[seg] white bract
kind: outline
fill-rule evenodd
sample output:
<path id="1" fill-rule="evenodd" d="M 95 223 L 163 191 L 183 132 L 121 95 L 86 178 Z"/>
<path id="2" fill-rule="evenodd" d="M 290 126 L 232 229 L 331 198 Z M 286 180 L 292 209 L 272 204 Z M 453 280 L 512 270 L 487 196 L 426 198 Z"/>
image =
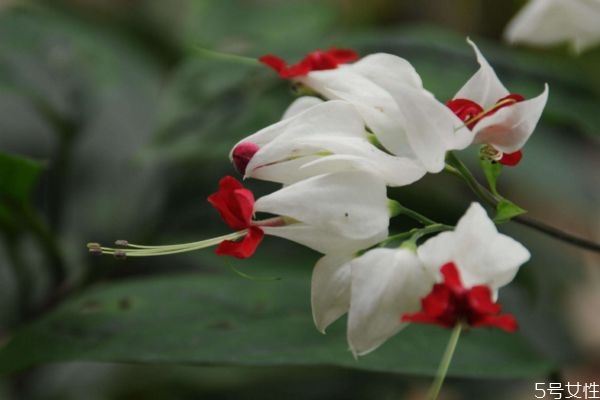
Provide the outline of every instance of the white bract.
<path id="1" fill-rule="evenodd" d="M 423 243 L 417 250 L 418 256 L 427 270 L 441 281 L 439 270 L 446 263 L 453 262 L 459 270 L 464 286 L 468 288 L 477 285 L 488 285 L 497 296 L 497 290 L 513 280 L 520 266 L 530 259 L 530 253 L 525 247 L 515 240 L 498 232 L 494 223 L 487 215 L 482 206 L 474 202 L 459 221 L 454 231 L 441 233 Z"/>
<path id="2" fill-rule="evenodd" d="M 290 218 L 297 222 L 282 226 L 260 226 L 266 234 L 276 236 L 297 242 L 325 254 L 335 253 L 348 254 L 367 247 L 382 240 L 387 237 L 390 214 L 385 184 L 378 176 L 362 171 L 346 171 L 313 177 L 293 184 L 260 198 L 255 202 L 254 211 L 274 214 Z"/>
<path id="3" fill-rule="evenodd" d="M 428 172 L 439 172 L 444 168 L 445 151 L 464 148 L 472 142 L 472 134 L 455 115 L 423 88 L 421 79 L 410 63 L 400 57 L 383 53 L 378 53 L 367 56 L 352 64 L 344 64 L 335 69 L 328 70 L 312 71 L 304 76 L 295 79 L 328 99 L 337 99 L 346 101 L 354 105 L 370 129 L 385 148 L 394 155 L 416 159 Z"/>
<path id="4" fill-rule="evenodd" d="M 434 282 L 433 276 L 428 273 L 423 267 L 415 252 L 408 249 L 374 249 L 351 262 L 351 295 L 347 329 L 348 341 L 354 355 L 364 355 L 374 350 L 408 324 L 401 322 L 401 317 L 405 314 L 417 311 L 420 307 L 420 301 L 431 289 Z"/>
<path id="5" fill-rule="evenodd" d="M 548 98 L 548 87 L 546 84 L 541 94 L 534 98 L 515 103 L 499 109 L 493 114 L 483 118 L 473 127 L 474 143 L 488 144 L 505 153 L 512 153 L 521 149 L 533 132 L 540 118 Z M 510 94 L 498 78 L 495 72 L 474 43 L 471 40 L 467 40 L 475 52 L 480 68 L 455 95 L 453 99 L 466 99 L 475 102 L 485 110 L 491 110 L 499 100 Z"/>
<path id="6" fill-rule="evenodd" d="M 325 173 L 349 170 L 364 170 L 380 176 L 389 186 L 400 186 L 409 184 L 421 178 L 427 172 L 415 162 L 409 158 L 390 155 L 369 142 L 368 135 L 361 117 L 350 103 L 339 101 L 323 102 L 313 97 L 303 97 L 294 102 L 286 112 L 282 121 L 261 130 L 239 142 L 234 149 L 245 143 L 256 143 L 259 148 L 249 161 L 245 170 L 245 176 L 287 184 Z"/>
<path id="7" fill-rule="evenodd" d="M 600 40 L 600 0 L 532 0 L 511 20 L 506 29 L 505 36 L 508 41 L 514 43 L 521 43 L 539 46 L 547 46 L 567 43 L 571 45 L 576 52 L 581 52 L 597 44 Z"/>

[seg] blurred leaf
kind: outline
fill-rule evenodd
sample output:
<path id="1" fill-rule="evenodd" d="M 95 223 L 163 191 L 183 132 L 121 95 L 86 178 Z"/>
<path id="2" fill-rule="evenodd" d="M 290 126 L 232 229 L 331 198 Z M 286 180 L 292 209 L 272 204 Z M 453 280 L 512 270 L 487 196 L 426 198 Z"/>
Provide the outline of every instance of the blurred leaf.
<path id="1" fill-rule="evenodd" d="M 333 325 L 324 336 L 314 329 L 310 308 L 308 268 L 295 267 L 272 270 L 269 274 L 283 276 L 282 281 L 254 282 L 242 279 L 233 274 L 198 274 L 154 278 L 97 286 L 64 304 L 50 314 L 19 331 L 0 353 L 0 371 L 6 372 L 19 370 L 38 363 L 79 360 L 220 365 L 333 365 L 353 368 L 430 376 L 434 374 L 449 336 L 449 331 L 435 327 L 413 325 L 403 331 L 378 350 L 355 361 L 347 349 L 343 320 Z M 541 376 L 551 370 L 551 365 L 536 354 L 522 336 L 482 329 L 466 332 L 459 344 L 457 353 L 450 370 L 452 376 L 499 378 Z"/>
<path id="2" fill-rule="evenodd" d="M 494 219 L 495 223 L 504 223 L 517 216 L 526 213 L 527 211 L 521 208 L 515 204 L 508 200 L 503 199 L 496 205 L 496 215 Z"/>
<path id="3" fill-rule="evenodd" d="M 43 167 L 40 163 L 28 158 L 2 153 L 0 151 L 0 226 L 7 228 L 11 227 L 14 228 L 18 222 L 18 217 L 16 218 L 13 211 L 15 204 L 19 209 L 30 201 L 30 197 L 39 178 Z"/>
<path id="4" fill-rule="evenodd" d="M 0 195 L 7 196 L 17 201 L 23 202 L 28 199 L 38 179 L 43 167 L 40 163 L 30 159 L 18 156 L 6 154 L 0 152 Z"/>

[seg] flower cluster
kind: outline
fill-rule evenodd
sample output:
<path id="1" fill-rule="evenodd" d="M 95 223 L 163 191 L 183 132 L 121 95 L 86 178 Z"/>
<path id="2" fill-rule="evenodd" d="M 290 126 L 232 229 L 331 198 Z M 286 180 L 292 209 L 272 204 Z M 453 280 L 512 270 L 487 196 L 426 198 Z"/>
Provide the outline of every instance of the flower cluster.
<path id="1" fill-rule="evenodd" d="M 400 236 L 389 236 L 389 218 L 407 209 L 387 197 L 386 186 L 404 186 L 415 182 L 428 173 L 437 173 L 446 168 L 446 153 L 476 144 L 482 145 L 481 156 L 512 167 L 521 160 L 523 147 L 536 126 L 547 100 L 548 88 L 532 100 L 508 91 L 473 42 L 469 41 L 475 52 L 480 68 L 451 99 L 444 103 L 424 88 L 420 76 L 409 62 L 395 55 L 379 53 L 360 58 L 353 50 L 339 49 L 312 52 L 296 64 L 290 65 L 274 55 L 261 56 L 260 61 L 276 71 L 280 77 L 309 88 L 317 97 L 300 97 L 290 105 L 281 120 L 244 138 L 231 149 L 230 158 L 236 169 L 244 177 L 282 183 L 281 189 L 258 199 L 235 178 L 228 176 L 220 181 L 219 190 L 208 198 L 233 233 L 221 237 L 188 244 L 165 246 L 144 246 L 121 242 L 121 250 L 89 244 L 91 252 L 130 256 L 173 254 L 217 245 L 216 254 L 245 258 L 252 256 L 266 234 L 294 241 L 324 254 L 313 268 L 311 300 L 315 325 L 322 331 L 344 314 L 348 314 L 348 341 L 355 356 L 365 354 L 375 349 L 409 323 L 428 323 L 451 328 L 458 324 L 476 327 L 495 327 L 512 333 L 518 326 L 513 316 L 503 314 L 496 302 L 500 288 L 512 281 L 521 265 L 529 259 L 529 252 L 518 242 L 498 232 L 494 223 L 479 204 L 473 203 L 454 228 L 421 217 L 424 227 Z M 422 236 L 435 234 L 420 244 Z"/>

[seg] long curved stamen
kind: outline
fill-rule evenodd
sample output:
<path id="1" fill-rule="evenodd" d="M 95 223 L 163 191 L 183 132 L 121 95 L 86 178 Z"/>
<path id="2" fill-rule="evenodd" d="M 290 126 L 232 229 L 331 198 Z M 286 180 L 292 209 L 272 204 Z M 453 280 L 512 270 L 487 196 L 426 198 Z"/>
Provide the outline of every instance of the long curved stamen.
<path id="1" fill-rule="evenodd" d="M 514 99 L 510 98 L 501 101 L 495 104 L 495 105 L 488 109 L 483 111 L 476 115 L 464 121 L 464 126 L 468 126 L 474 122 L 478 121 L 489 113 L 494 111 L 508 104 L 516 103 L 517 101 Z"/>
<path id="2" fill-rule="evenodd" d="M 180 244 L 152 246 L 132 244 L 122 240 L 117 241 L 116 244 L 126 248 L 120 248 L 104 247 L 97 243 L 88 243 L 87 247 L 92 254 L 111 254 L 118 258 L 156 256 L 174 254 L 188 252 L 198 250 L 217 245 L 226 240 L 236 240 L 246 235 L 249 231 L 245 229 L 233 233 L 205 240 L 195 242 Z"/>

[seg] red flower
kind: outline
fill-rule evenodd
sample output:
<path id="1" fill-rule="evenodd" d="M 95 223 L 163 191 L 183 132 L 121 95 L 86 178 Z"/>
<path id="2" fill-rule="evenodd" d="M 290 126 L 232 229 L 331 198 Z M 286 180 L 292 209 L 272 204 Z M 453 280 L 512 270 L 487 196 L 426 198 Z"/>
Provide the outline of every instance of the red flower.
<path id="1" fill-rule="evenodd" d="M 254 254 L 255 250 L 262 240 L 264 233 L 260 228 L 252 225 L 252 219 L 255 199 L 253 193 L 247 189 L 237 180 L 229 175 L 220 180 L 219 185 L 219 191 L 209 196 L 208 199 L 209 203 L 215 207 L 227 225 L 237 231 L 247 229 L 248 232 L 241 241 L 236 242 L 227 240 L 220 243 L 215 252 L 220 255 L 229 255 L 239 258 L 247 258 Z"/>
<path id="2" fill-rule="evenodd" d="M 518 94 L 510 94 L 497 101 L 495 106 L 490 110 L 483 114 L 484 110 L 479 104 L 468 99 L 459 98 L 450 100 L 446 103 L 447 107 L 465 123 L 469 129 L 473 129 L 477 123 L 484 118 L 492 115 L 500 109 L 524 100 L 526 99 Z M 514 166 L 518 164 L 522 158 L 522 153 L 520 150 L 515 152 L 503 154 L 502 158 L 498 161 L 502 164 L 509 166 Z"/>
<path id="3" fill-rule="evenodd" d="M 458 323 L 465 323 L 474 327 L 495 327 L 510 332 L 516 331 L 518 327 L 517 322 L 513 316 L 508 314 L 500 314 L 501 306 L 493 302 L 491 291 L 488 286 L 482 285 L 475 286 L 469 289 L 464 288 L 456 265 L 450 262 L 441 267 L 441 272 L 444 279 L 443 283 L 435 284 L 431 292 L 422 299 L 422 311 L 412 314 L 404 314 L 401 321 L 431 324 L 436 324 L 450 329 Z"/>
<path id="4" fill-rule="evenodd" d="M 342 49 L 332 48 L 326 51 L 318 50 L 310 53 L 297 64 L 289 65 L 281 58 L 271 54 L 266 55 L 259 58 L 260 62 L 268 66 L 277 72 L 281 78 L 287 79 L 307 75 L 310 71 L 335 69 L 340 64 L 348 63 L 357 60 L 359 57 L 357 53 L 350 49 Z"/>

